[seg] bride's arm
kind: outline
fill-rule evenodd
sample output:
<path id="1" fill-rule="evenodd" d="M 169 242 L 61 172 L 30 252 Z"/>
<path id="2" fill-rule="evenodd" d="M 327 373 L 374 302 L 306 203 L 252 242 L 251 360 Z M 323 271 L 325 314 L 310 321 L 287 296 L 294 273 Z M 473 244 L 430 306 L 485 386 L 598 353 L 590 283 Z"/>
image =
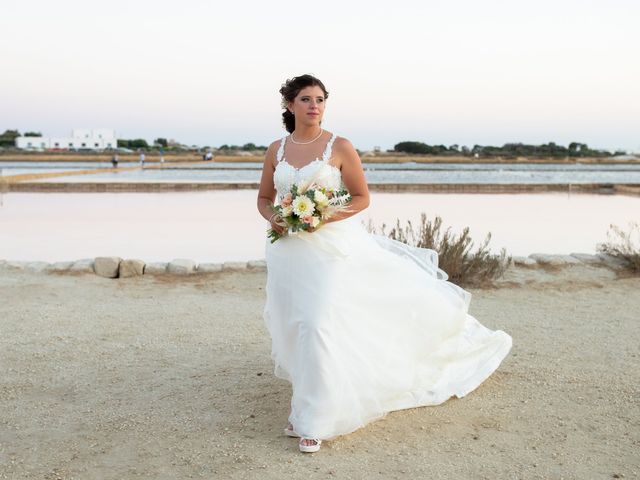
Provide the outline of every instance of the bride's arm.
<path id="1" fill-rule="evenodd" d="M 369 192 L 360 157 L 350 141 L 342 137 L 338 137 L 335 142 L 333 148 L 334 155 L 340 162 L 343 183 L 351 195 L 352 199 L 347 205 L 347 211 L 338 212 L 334 216 L 327 220 L 327 222 L 338 221 L 350 217 L 363 210 L 369 206 Z"/>
<path id="2" fill-rule="evenodd" d="M 275 167 L 274 166 L 277 149 L 279 145 L 278 140 L 269 146 L 265 154 L 265 157 L 259 189 L 257 201 L 257 208 L 261 215 L 262 215 L 268 222 L 273 214 L 271 207 L 273 204 L 276 194 L 275 187 L 273 181 Z"/>

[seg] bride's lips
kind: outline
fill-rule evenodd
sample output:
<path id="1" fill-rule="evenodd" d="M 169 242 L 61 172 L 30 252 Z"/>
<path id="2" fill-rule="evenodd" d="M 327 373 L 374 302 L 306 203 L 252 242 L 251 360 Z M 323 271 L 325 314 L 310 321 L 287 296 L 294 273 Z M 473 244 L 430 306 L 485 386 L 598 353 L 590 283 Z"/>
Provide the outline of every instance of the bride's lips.
<path id="1" fill-rule="evenodd" d="M 309 112 L 308 115 L 317 116 L 319 115 L 319 113 L 311 112 Z"/>

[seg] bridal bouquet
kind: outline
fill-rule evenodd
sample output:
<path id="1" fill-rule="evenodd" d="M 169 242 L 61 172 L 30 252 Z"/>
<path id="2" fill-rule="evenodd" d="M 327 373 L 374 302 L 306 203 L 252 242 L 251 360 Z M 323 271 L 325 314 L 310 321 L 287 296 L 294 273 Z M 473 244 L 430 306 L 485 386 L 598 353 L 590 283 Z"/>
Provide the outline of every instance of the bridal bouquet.
<path id="1" fill-rule="evenodd" d="M 300 185 L 294 184 L 289 192 L 285 194 L 279 205 L 274 205 L 272 209 L 275 215 L 281 217 L 277 224 L 287 228 L 283 235 L 270 228 L 267 233 L 272 243 L 285 235 L 297 232 L 301 230 L 306 231 L 312 228 L 316 228 L 338 212 L 347 210 L 346 204 L 352 199 L 347 190 L 337 190 L 321 187 L 314 183 L 301 183 Z"/>

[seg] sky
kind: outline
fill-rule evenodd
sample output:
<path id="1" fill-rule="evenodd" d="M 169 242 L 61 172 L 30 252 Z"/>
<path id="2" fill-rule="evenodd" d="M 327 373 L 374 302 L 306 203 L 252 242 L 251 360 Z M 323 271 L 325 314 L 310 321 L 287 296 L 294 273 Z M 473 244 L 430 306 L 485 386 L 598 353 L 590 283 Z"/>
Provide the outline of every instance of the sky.
<path id="1" fill-rule="evenodd" d="M 265 145 L 286 134 L 281 122 L 280 87 L 286 79 L 309 72 L 322 80 L 330 93 L 322 127 L 349 139 L 360 150 L 393 148 L 397 142 L 413 140 L 430 144 L 499 145 L 510 142 L 567 144 L 575 140 L 596 148 L 640 151 L 640 4 L 637 0 L 437 1 L 250 1 L 218 2 L 198 0 L 112 0 L 108 2 L 66 0 L 50 1 L 36 0 L 3 4 L 0 27 L 0 129 L 38 130 L 47 136 L 67 136 L 73 128 L 113 128 L 119 138 L 171 138 L 190 145 L 254 144 Z"/>

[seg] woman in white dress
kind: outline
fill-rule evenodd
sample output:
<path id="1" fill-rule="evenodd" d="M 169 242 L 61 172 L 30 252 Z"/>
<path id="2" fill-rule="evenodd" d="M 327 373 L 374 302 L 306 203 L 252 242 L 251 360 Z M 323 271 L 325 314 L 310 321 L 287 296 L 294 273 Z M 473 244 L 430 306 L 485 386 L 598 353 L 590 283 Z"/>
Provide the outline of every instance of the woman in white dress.
<path id="1" fill-rule="evenodd" d="M 293 184 L 312 179 L 321 186 L 334 189 L 346 188 L 352 197 L 348 211 L 341 212 L 316 228 L 283 237 L 273 243 L 266 239 L 267 284 L 264 320 L 271 337 L 275 375 L 289 381 L 292 386 L 291 410 L 285 435 L 299 438 L 299 449 L 304 452 L 317 452 L 322 442 L 354 431 L 394 410 L 440 404 L 455 395 L 460 398 L 475 389 L 497 368 L 511 348 L 512 339 L 506 332 L 486 328 L 468 313 L 471 294 L 448 280 L 447 274 L 438 267 L 438 256 L 434 250 L 413 247 L 367 231 L 361 222 L 361 212 L 369 206 L 369 192 L 359 156 L 349 141 L 323 129 L 321 125 L 328 93 L 321 81 L 310 75 L 303 75 L 287 81 L 280 90 L 283 101 L 283 123 L 290 134 L 272 143 L 267 150 L 257 202 L 258 210 L 275 231 L 283 231 L 270 206 L 279 203 Z"/>

